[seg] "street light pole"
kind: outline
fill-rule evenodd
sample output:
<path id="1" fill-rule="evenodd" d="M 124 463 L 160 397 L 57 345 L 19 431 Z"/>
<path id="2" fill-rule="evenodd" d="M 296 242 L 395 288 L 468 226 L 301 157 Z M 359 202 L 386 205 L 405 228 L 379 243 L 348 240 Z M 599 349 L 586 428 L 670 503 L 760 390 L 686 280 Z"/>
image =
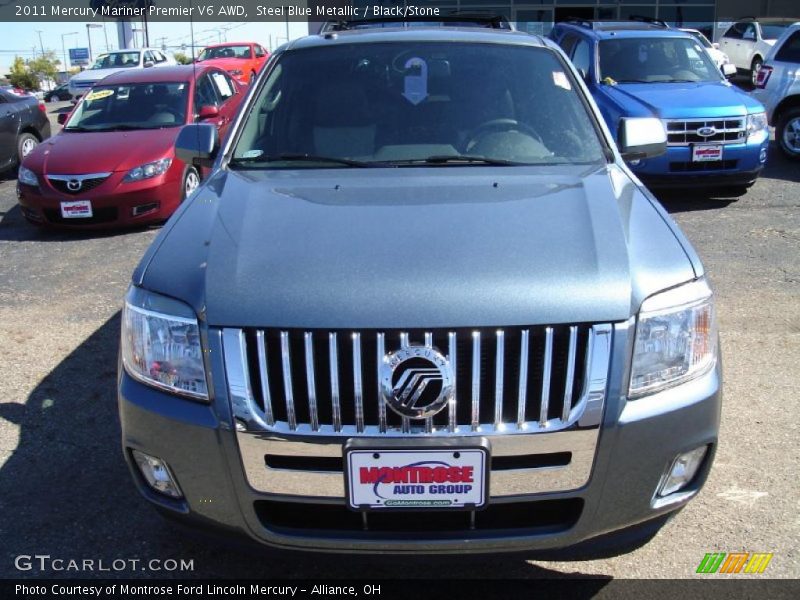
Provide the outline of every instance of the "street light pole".
<path id="1" fill-rule="evenodd" d="M 91 65 L 93 62 L 93 56 L 91 39 L 90 32 L 90 28 L 102 28 L 104 29 L 103 25 L 97 24 L 86 24 L 87 32 L 88 43 L 89 57 L 89 64 Z"/>
<path id="2" fill-rule="evenodd" d="M 38 34 L 40 43 L 40 47 L 42 55 L 43 57 L 45 53 L 42 40 L 42 36 L 43 30 L 36 30 L 36 31 Z"/>
<path id="3" fill-rule="evenodd" d="M 64 71 L 67 75 L 69 68 L 68 70 L 67 55 L 65 45 L 65 37 L 72 35 L 78 35 L 78 32 L 71 32 L 61 35 L 62 39 L 62 50 L 64 61 Z"/>

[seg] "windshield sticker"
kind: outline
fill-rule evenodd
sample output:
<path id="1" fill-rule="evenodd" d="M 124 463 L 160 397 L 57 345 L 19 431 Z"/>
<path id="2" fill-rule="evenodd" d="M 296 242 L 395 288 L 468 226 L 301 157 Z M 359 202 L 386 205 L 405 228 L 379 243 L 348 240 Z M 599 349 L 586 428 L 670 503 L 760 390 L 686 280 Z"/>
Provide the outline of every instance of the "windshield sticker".
<path id="1" fill-rule="evenodd" d="M 255 158 L 259 157 L 264 154 L 263 150 L 248 150 L 242 154 L 242 158 L 247 159 Z"/>
<path id="2" fill-rule="evenodd" d="M 108 89 L 93 91 L 86 95 L 86 100 L 89 101 L 101 99 L 114 95 L 114 90 Z"/>
<path id="3" fill-rule="evenodd" d="M 404 79 L 404 90 L 402 95 L 415 106 L 424 101 L 428 95 L 427 89 L 428 67 L 427 63 L 421 58 L 417 57 L 412 57 L 407 60 L 404 66 L 407 71 L 411 71 L 415 74 L 406 75 Z"/>
<path id="4" fill-rule="evenodd" d="M 227 97 L 233 95 L 233 92 L 226 78 L 220 73 L 213 73 L 212 76 L 217 85 L 218 88 L 223 97 Z"/>
<path id="5" fill-rule="evenodd" d="M 570 84 L 564 72 L 562 71 L 554 71 L 552 74 L 554 84 L 559 87 L 569 91 L 572 89 Z"/>

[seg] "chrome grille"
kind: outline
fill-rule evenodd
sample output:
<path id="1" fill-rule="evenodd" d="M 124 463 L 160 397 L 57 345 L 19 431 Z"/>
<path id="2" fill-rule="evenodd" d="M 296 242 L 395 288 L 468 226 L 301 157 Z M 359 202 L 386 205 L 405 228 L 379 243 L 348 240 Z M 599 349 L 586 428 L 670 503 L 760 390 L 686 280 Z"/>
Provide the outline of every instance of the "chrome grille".
<path id="1" fill-rule="evenodd" d="M 746 139 L 746 117 L 727 117 L 718 119 L 701 119 L 665 120 L 664 125 L 667 132 L 669 146 L 683 146 L 695 143 L 724 144 L 743 143 Z M 706 127 L 714 129 L 714 134 L 706 136 L 700 135 L 697 131 Z"/>
<path id="2" fill-rule="evenodd" d="M 51 186 L 60 192 L 75 195 L 85 193 L 101 185 L 110 175 L 110 173 L 98 173 L 86 175 L 48 175 L 47 178 Z M 78 185 L 77 189 L 70 189 L 70 182 L 73 182 L 73 188 Z"/>
<path id="3" fill-rule="evenodd" d="M 230 395 L 239 430 L 262 429 L 288 433 L 329 435 L 440 434 L 520 433 L 563 429 L 580 418 L 588 402 L 604 395 L 610 350 L 611 325 L 566 325 L 533 327 L 391 331 L 352 331 L 253 329 L 224 328 L 223 342 Z M 424 344 L 445 353 L 454 371 L 454 394 L 448 405 L 433 417 L 414 419 L 400 416 L 387 406 L 381 393 L 379 369 L 386 352 L 411 344 Z"/>

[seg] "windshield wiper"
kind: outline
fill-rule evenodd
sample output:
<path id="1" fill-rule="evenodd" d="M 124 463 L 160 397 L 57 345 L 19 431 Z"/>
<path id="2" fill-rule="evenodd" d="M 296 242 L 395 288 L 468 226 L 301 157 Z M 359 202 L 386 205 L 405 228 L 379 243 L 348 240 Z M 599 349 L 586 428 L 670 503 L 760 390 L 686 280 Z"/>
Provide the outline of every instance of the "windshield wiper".
<path id="1" fill-rule="evenodd" d="M 298 153 L 282 153 L 275 155 L 264 155 L 249 157 L 234 158 L 231 162 L 235 164 L 255 163 L 288 161 L 333 163 L 334 164 L 355 167 L 369 167 L 374 165 L 366 162 L 342 158 L 308 154 Z"/>
<path id="2" fill-rule="evenodd" d="M 435 165 L 458 164 L 476 164 L 498 166 L 507 166 L 522 165 L 527 164 L 503 159 L 499 159 L 477 156 L 450 154 L 446 155 L 434 155 L 424 158 L 393 161 L 388 161 L 384 164 L 394 165 L 411 164 L 431 164 Z"/>

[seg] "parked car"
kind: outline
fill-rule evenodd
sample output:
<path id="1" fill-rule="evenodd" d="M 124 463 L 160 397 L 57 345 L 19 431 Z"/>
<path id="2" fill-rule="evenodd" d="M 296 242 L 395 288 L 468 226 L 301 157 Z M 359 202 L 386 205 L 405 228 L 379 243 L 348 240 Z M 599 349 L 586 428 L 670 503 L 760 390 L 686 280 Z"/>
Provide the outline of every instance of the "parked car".
<path id="1" fill-rule="evenodd" d="M 800 160 L 800 23 L 788 27 L 782 37 L 775 43 L 759 73 L 756 86 L 753 95 L 765 105 L 769 121 L 775 128 L 775 138 L 782 152 L 791 159 Z"/>
<path id="2" fill-rule="evenodd" d="M 72 96 L 69 91 L 68 84 L 64 83 L 59 85 L 53 89 L 45 93 L 43 98 L 45 102 L 64 101 L 71 100 Z"/>
<path id="3" fill-rule="evenodd" d="M 696 29 L 686 28 L 682 28 L 679 30 L 689 33 L 699 41 L 711 57 L 717 67 L 721 70 L 724 64 L 730 63 L 729 57 L 719 49 L 719 43 L 713 43 L 713 45 L 702 32 Z"/>
<path id="4" fill-rule="evenodd" d="M 174 66 L 178 64 L 172 55 L 153 48 L 142 48 L 140 49 L 121 49 L 116 51 L 100 54 L 93 65 L 89 68 L 71 77 L 68 83 L 68 89 L 73 99 L 77 100 L 94 86 L 99 81 L 111 74 L 129 69 Z"/>
<path id="5" fill-rule="evenodd" d="M 225 70 L 242 84 L 248 84 L 252 82 L 269 57 L 269 53 L 259 44 L 251 42 L 245 43 L 229 43 L 212 45 L 204 48 L 196 60 L 197 63 L 210 64 Z"/>
<path id="6" fill-rule="evenodd" d="M 717 446 L 721 381 L 712 295 L 703 266 L 676 224 L 627 167 L 623 157 L 648 158 L 666 150 L 665 129 L 656 118 L 624 118 L 619 124 L 619 149 L 573 66 L 552 42 L 526 33 L 471 27 L 412 27 L 345 31 L 293 40 L 277 51 L 255 83 L 226 142 L 206 123 L 186 125 L 176 141 L 176 153 L 186 164 L 213 164 L 214 171 L 153 243 L 134 274 L 123 308 L 118 391 L 124 453 L 137 489 L 163 513 L 190 525 L 243 535 L 279 548 L 359 553 L 527 552 L 528 558 L 561 548 L 561 556 L 612 555 L 642 544 L 704 485 Z"/>
<path id="7" fill-rule="evenodd" d="M 174 155 L 174 143 L 182 125 L 200 120 L 211 125 L 223 138 L 243 96 L 231 77 L 220 69 L 199 65 L 154 69 L 132 69 L 110 75 L 86 94 L 68 117 L 61 133 L 27 156 L 20 170 L 18 181 L 18 196 L 23 215 L 29 222 L 40 225 L 77 228 L 141 225 L 165 220 L 198 185 L 203 174 L 202 170 L 181 161 Z"/>
<path id="8" fill-rule="evenodd" d="M 51 127 L 43 104 L 34 96 L 24 93 L 16 93 L 7 89 L 0 89 L 0 173 L 16 166 L 36 148 L 39 143 L 50 137 Z"/>
<path id="9" fill-rule="evenodd" d="M 795 20 L 789 19 L 754 19 L 748 18 L 736 22 L 725 32 L 720 40 L 720 49 L 728 55 L 731 61 L 739 71 L 746 73 L 751 79 L 752 83 L 756 84 L 758 72 L 775 42 Z"/>
<path id="10" fill-rule="evenodd" d="M 763 106 L 743 91 L 729 83 L 694 37 L 682 31 L 647 23 L 605 23 L 577 22 L 557 24 L 551 33 L 581 72 L 611 131 L 618 132 L 622 118 L 637 116 L 660 118 L 668 134 L 668 152 L 661 156 L 634 160 L 630 166 L 649 187 L 690 187 L 723 188 L 739 195 L 756 180 L 766 161 L 769 133 Z M 722 65 L 731 76 L 735 71 L 732 65 Z"/>

